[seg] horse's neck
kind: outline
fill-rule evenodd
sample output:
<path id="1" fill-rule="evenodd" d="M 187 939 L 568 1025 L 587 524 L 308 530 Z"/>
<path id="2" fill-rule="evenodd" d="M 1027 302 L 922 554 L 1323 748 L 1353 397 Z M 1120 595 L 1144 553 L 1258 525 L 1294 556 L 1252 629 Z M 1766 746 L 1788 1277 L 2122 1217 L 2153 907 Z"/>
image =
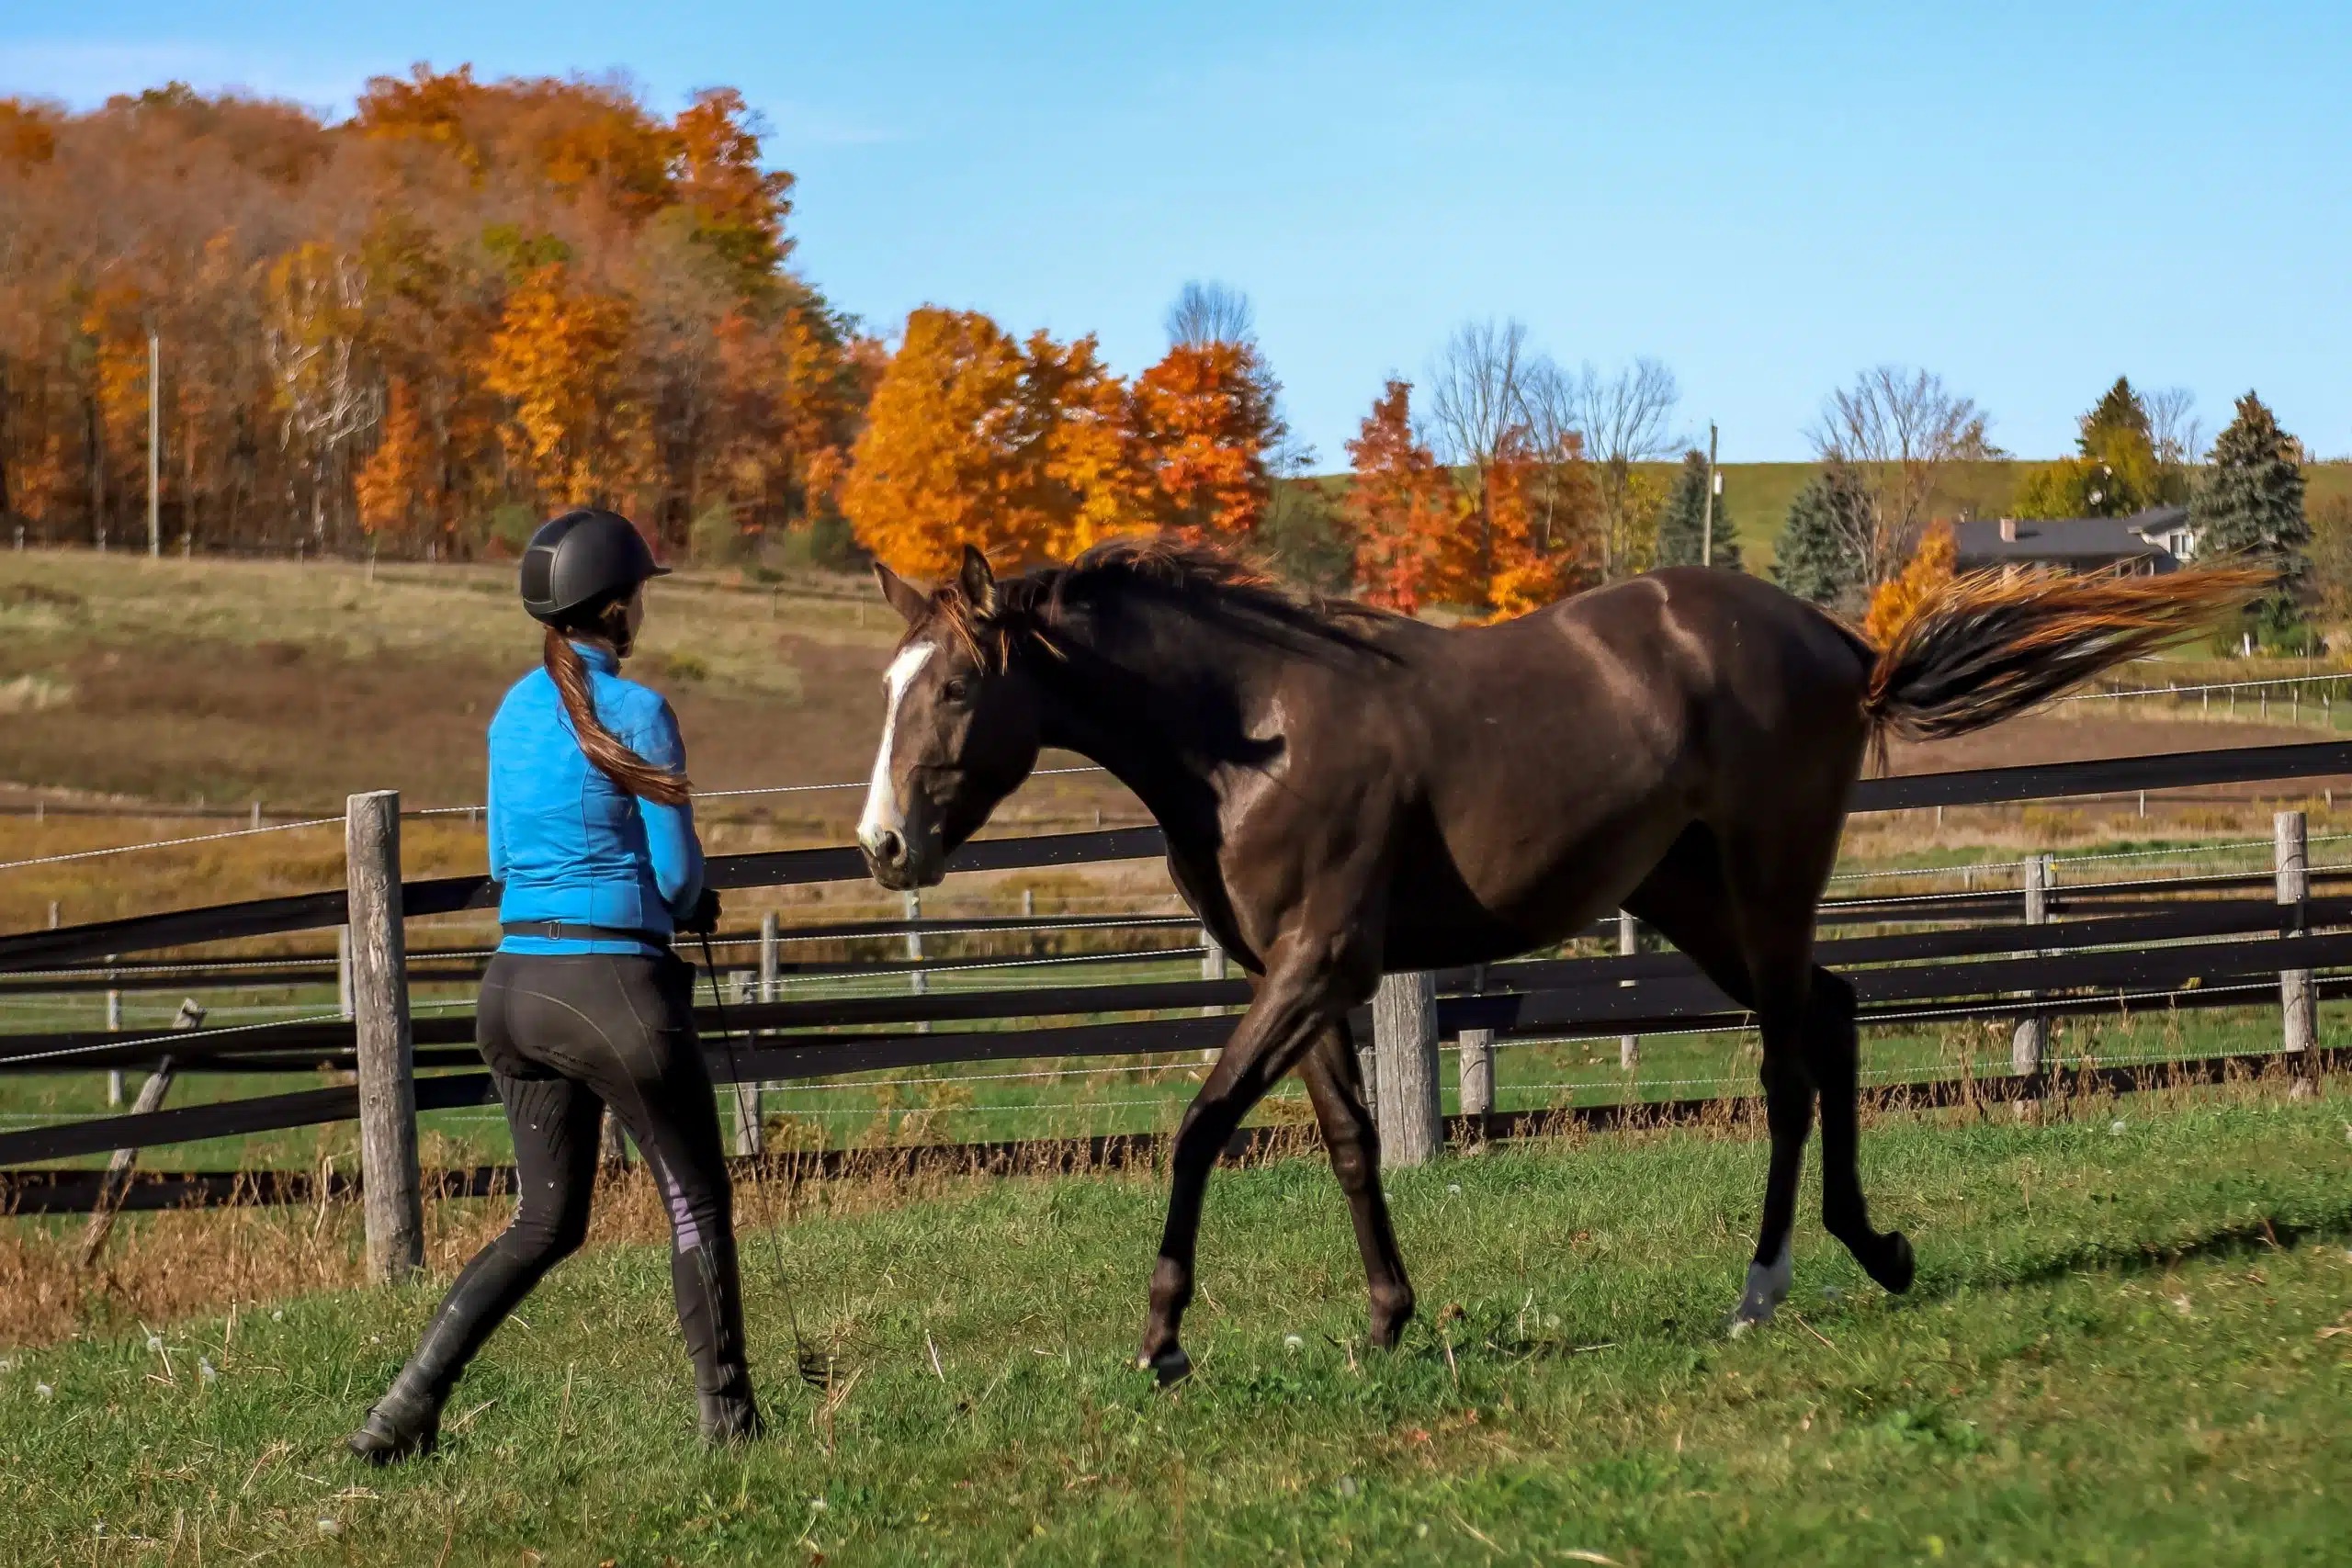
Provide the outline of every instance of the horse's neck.
<path id="1" fill-rule="evenodd" d="M 1177 833 L 1214 829 L 1224 772 L 1261 761 L 1260 713 L 1282 655 L 1268 646 L 1168 606 L 1125 613 L 1107 629 L 1098 623 L 1080 637 L 1056 639 L 1063 654 L 1039 656 L 1036 668 L 1047 698 L 1043 739 L 1047 745 L 1075 751 L 1103 766 L 1139 797 L 1164 827 Z"/>

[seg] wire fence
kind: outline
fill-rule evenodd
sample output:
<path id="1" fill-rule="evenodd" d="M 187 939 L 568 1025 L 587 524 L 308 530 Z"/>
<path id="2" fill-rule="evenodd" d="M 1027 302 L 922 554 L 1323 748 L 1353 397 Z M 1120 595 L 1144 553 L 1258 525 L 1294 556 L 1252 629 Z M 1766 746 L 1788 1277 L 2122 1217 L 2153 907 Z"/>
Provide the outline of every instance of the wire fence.
<path id="1" fill-rule="evenodd" d="M 1245 982 L 1191 978 L 1212 953 L 1189 913 L 1149 913 L 1130 908 L 1099 916 L 1045 910 L 1017 919 L 967 915 L 727 937 L 728 972 L 755 986 L 759 1000 L 728 1016 L 705 1010 L 704 1028 L 733 1027 L 746 1049 L 715 1076 L 756 1086 L 788 1115 L 843 1123 L 918 1117 L 1030 1118 L 1169 1111 L 1251 995 Z M 2282 969 L 2305 964 L 2326 998 L 2352 993 L 2352 897 L 2329 892 L 2283 912 L 2257 874 L 2188 870 L 2196 857 L 2254 852 L 2266 841 L 2247 839 L 2066 855 L 2061 863 L 2169 865 L 2161 881 L 2069 885 L 2089 918 L 2028 931 L 2016 890 L 1860 897 L 1830 907 L 1820 958 L 1852 976 L 1868 1028 L 1900 1031 L 2086 1012 L 2239 1009 L 2278 994 Z M 1671 1093 L 1740 1080 L 1722 1055 L 1675 1057 L 1669 1044 L 1746 1035 L 1749 1017 L 1683 959 L 1669 954 L 1594 955 L 1585 951 L 1438 976 L 1435 1012 L 1445 1036 L 1477 1029 L 1538 1069 L 1509 1086 L 1515 1095 Z M 134 1027 L 52 1039 L 0 1035 L 0 1059 L 14 1073 L 131 1066 L 169 1055 L 186 1070 L 330 1073 L 322 1089 L 127 1116 L 96 1116 L 66 1102 L 46 1116 L 8 1107 L 0 1158 L 54 1159 L 89 1151 L 268 1133 L 346 1119 L 356 1111 L 350 1010 L 308 1005 L 296 985 L 289 1001 L 226 1006 L 197 1032 Z M 2352 768 L 2352 748 L 2338 743 L 1882 781 L 1863 809 L 2088 794 L 2104 784 L 2325 776 Z M 89 953 L 96 928 L 0 940 L 0 971 L 10 987 L 108 981 L 132 973 L 119 963 L 27 964 L 33 953 Z M 1156 836 L 1117 832 L 986 843 L 977 870 L 1132 858 L 1158 848 Z M 178 912 L 175 932 L 313 930 L 343 917 L 340 896 L 266 909 Z M 1542 1050 L 1622 1035 L 1648 1037 L 1666 1058 L 1647 1075 L 1547 1072 Z M 414 997 L 417 1060 L 429 1070 L 470 1063 L 469 999 Z M 909 960 L 818 973 L 780 973 L 771 947 L 793 941 L 911 945 Z M 844 850 L 738 857 L 735 886 L 844 879 L 861 868 Z M 415 1079 L 419 1108 L 461 1125 L 489 1124 L 487 1079 L 463 1072 Z M 941 950 L 1048 937 L 1159 945 L 1071 953 Z M 418 885 L 411 912 L 481 908 L 460 880 Z M 470 945 L 414 952 L 419 980 L 480 961 L 488 950 Z M 211 967 L 209 977 L 253 990 L 262 965 L 291 961 L 240 957 Z M 209 972 L 171 959 L 137 964 L 147 978 L 191 985 Z M 1872 1069 L 1893 1081 L 1935 1067 L 1908 1058 Z M 1905 868 L 1884 874 L 1950 876 L 1966 867 Z M 2305 874 L 2339 883 L 2352 867 L 2327 864 Z M 2125 898 L 2119 917 L 2098 913 L 2099 898 Z M 309 957 L 322 986 L 328 955 Z"/>

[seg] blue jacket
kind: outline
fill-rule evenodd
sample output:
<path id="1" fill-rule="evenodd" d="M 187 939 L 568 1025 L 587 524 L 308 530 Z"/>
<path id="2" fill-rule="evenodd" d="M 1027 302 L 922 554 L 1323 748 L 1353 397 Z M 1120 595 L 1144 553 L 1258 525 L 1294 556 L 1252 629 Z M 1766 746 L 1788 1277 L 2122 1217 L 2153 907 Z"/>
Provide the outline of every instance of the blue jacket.
<path id="1" fill-rule="evenodd" d="M 503 885 L 502 922 L 552 921 L 669 933 L 701 895 L 705 863 L 689 806 L 672 807 L 628 795 L 591 763 L 581 750 L 553 679 L 542 668 L 523 678 L 508 692 L 489 728 L 488 833 L 492 875 Z M 604 724 L 640 756 L 658 766 L 683 770 L 685 754 L 674 715 L 659 694 L 619 677 L 615 656 L 600 647 L 575 644 L 589 670 L 592 699 Z M 501 951 L 537 954 L 653 952 L 645 942 L 578 941 L 508 935 Z"/>

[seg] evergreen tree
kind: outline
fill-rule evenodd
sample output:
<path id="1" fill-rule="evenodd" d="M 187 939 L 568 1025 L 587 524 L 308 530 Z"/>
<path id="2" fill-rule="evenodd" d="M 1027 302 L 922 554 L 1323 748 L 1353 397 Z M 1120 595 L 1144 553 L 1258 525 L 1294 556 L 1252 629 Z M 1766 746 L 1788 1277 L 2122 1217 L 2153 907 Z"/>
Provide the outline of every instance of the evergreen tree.
<path id="1" fill-rule="evenodd" d="M 1679 473 L 1658 518 L 1656 548 L 1657 566 L 1709 564 L 1730 570 L 1743 570 L 1738 545 L 1719 497 L 1713 511 L 1712 553 L 1706 548 L 1708 467 L 1705 456 L 1694 448 L 1686 453 Z"/>
<path id="2" fill-rule="evenodd" d="M 1792 594 L 1828 606 L 1852 595 L 1861 575 L 1852 541 L 1867 533 L 1868 499 L 1859 476 L 1849 465 L 1831 463 L 1802 490 L 1793 502 L 1777 543 L 1772 575 Z"/>
<path id="3" fill-rule="evenodd" d="M 2126 378 L 2121 376 L 2078 423 L 2078 455 L 2037 467 L 2027 472 L 2014 502 L 2017 517 L 2048 519 L 2085 516 L 2126 517 L 2160 502 L 2165 498 L 2165 474 L 2154 450 L 2151 421 L 2145 404 Z"/>
<path id="4" fill-rule="evenodd" d="M 2189 518 L 2200 558 L 2242 555 L 2275 566 L 2285 587 L 2299 581 L 2309 569 L 2304 550 L 2312 536 L 2304 508 L 2304 483 L 2294 441 L 2279 428 L 2271 411 L 2251 391 L 2237 400 L 2235 417 L 2215 440 L 2207 474 L 2191 499 Z"/>
<path id="5" fill-rule="evenodd" d="M 2112 436 L 2135 437 L 2141 444 L 2154 446 L 2150 419 L 2143 400 L 2125 377 L 2120 377 L 2081 422 L 2078 445 L 2083 457 L 2101 457 L 2106 441 Z"/>

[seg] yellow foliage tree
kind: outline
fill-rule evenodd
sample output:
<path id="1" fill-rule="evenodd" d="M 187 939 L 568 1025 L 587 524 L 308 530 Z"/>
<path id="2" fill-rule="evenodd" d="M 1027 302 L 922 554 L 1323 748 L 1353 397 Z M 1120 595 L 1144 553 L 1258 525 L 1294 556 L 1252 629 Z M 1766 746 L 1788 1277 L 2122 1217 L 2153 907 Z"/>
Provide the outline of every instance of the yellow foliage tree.
<path id="1" fill-rule="evenodd" d="M 879 378 L 842 494 L 842 507 L 860 542 L 878 558 L 910 576 L 943 576 L 951 570 L 967 541 L 987 550 L 1005 545 L 1016 494 L 1023 356 L 1020 346 L 985 314 L 923 306 L 910 313 L 900 346 Z"/>
<path id="2" fill-rule="evenodd" d="M 1888 647 L 1938 589 L 1954 580 L 1957 556 L 1955 533 L 1948 524 L 1939 521 L 1929 525 L 1903 572 L 1875 588 L 1865 618 L 1863 631 L 1873 646 Z"/>
<path id="3" fill-rule="evenodd" d="M 645 412 L 630 395 L 628 369 L 633 312 L 628 299 L 580 286 L 563 261 L 535 267 L 509 294 L 500 324 L 492 336 L 483 370 L 484 385 L 509 402 L 510 417 L 502 434 L 511 461 L 530 476 L 538 496 L 555 503 L 616 504 L 645 471 Z"/>

